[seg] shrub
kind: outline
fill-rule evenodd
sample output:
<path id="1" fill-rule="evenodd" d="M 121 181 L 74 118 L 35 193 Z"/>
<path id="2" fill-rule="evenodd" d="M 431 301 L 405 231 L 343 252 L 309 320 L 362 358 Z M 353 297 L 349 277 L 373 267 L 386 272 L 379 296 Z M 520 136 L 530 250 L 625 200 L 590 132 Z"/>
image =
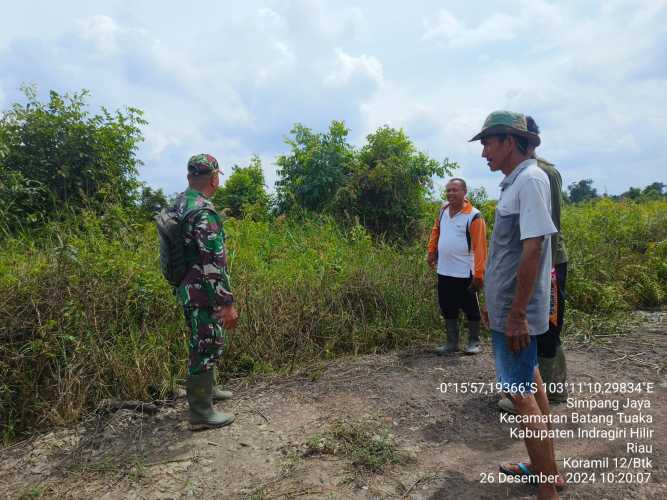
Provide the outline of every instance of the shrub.
<path id="1" fill-rule="evenodd" d="M 141 110 L 129 107 L 125 112 L 117 111 L 113 114 L 102 108 L 100 114 L 92 115 L 88 112 L 86 102 L 88 92 L 61 95 L 54 91 L 50 91 L 48 103 L 39 101 L 33 87 L 23 87 L 27 102 L 23 104 L 16 103 L 0 117 L 0 170 L 15 175 L 14 180 L 31 190 L 29 201 L 20 196 L 20 202 L 13 205 L 14 213 L 20 212 L 22 224 L 40 222 L 48 219 L 65 205 L 76 210 L 87 207 L 97 209 L 111 202 L 129 203 L 134 200 L 139 183 L 136 178 L 137 168 L 141 163 L 135 155 L 139 143 L 143 140 L 139 127 L 145 123 Z"/>
<path id="2" fill-rule="evenodd" d="M 265 218 L 268 214 L 269 198 L 265 190 L 265 182 L 260 158 L 255 155 L 251 160 L 250 165 L 246 167 L 234 166 L 232 173 L 223 186 L 214 196 L 214 204 L 224 210 L 227 215 L 237 218 L 247 216 L 256 220 Z"/>

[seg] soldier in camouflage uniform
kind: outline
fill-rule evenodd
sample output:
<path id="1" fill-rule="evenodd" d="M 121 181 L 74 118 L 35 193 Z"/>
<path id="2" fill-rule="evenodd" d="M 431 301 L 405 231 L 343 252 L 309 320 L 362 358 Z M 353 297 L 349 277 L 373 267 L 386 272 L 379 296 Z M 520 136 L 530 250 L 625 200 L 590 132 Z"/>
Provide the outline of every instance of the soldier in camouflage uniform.
<path id="1" fill-rule="evenodd" d="M 175 204 L 180 217 L 184 216 L 187 211 L 197 207 L 203 208 L 183 221 L 183 234 L 186 247 L 185 257 L 188 269 L 183 281 L 176 289 L 176 294 L 184 310 L 186 322 L 190 331 L 187 388 L 187 395 L 190 408 L 190 422 L 194 428 L 219 427 L 232 423 L 235 417 L 216 411 L 212 405 L 213 401 L 231 397 L 231 393 L 215 387 L 215 362 L 222 354 L 226 339 L 226 331 L 235 328 L 238 317 L 235 307 L 228 274 L 222 222 L 210 199 L 219 186 L 219 167 L 215 158 L 207 153 L 190 157 L 187 168 L 189 187 L 177 197 Z"/>

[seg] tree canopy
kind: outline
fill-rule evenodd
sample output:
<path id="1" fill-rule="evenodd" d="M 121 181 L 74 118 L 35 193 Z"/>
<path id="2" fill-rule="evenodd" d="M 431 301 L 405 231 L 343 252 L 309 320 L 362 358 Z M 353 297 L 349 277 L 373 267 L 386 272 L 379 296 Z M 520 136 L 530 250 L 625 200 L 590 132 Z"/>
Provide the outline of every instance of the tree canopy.
<path id="1" fill-rule="evenodd" d="M 248 167 L 239 167 L 235 165 L 232 173 L 223 186 L 219 189 L 214 198 L 215 205 L 226 211 L 230 216 L 237 217 L 251 216 L 255 217 L 268 213 L 269 199 L 265 189 L 265 180 L 261 160 L 258 156 L 253 156 Z"/>
<path id="2" fill-rule="evenodd" d="M 342 121 L 332 121 L 327 133 L 316 133 L 299 123 L 295 124 L 290 133 L 292 137 L 284 140 L 291 149 L 290 154 L 280 155 L 277 159 L 279 179 L 276 184 L 277 202 L 279 212 L 286 212 L 298 207 L 307 210 L 318 212 L 326 211 L 330 208 L 336 192 L 340 187 L 351 170 L 354 157 L 354 149 L 346 141 L 349 131 Z"/>
<path id="3" fill-rule="evenodd" d="M 592 179 L 585 179 L 569 184 L 568 189 L 570 202 L 575 203 L 591 200 L 597 198 L 598 196 L 596 188 L 592 187 L 593 181 Z"/>
<path id="4" fill-rule="evenodd" d="M 137 146 L 143 139 L 139 126 L 146 124 L 139 109 L 131 108 L 111 113 L 102 107 L 99 114 L 91 114 L 86 106 L 87 91 L 62 95 L 50 90 L 48 102 L 38 100 L 35 88 L 26 86 L 22 89 L 26 98 L 26 103 L 16 103 L 0 117 L 0 176 L 4 182 L 2 190 L 11 190 L 9 199 L 18 224 L 34 223 L 48 218 L 66 206 L 76 210 L 84 207 L 98 209 L 110 202 L 130 203 L 135 199 L 138 186 L 137 170 L 141 162 L 136 156 Z"/>
<path id="5" fill-rule="evenodd" d="M 408 239 L 416 234 L 428 194 L 432 187 L 432 176 L 451 173 L 456 165 L 446 161 L 441 163 L 418 151 L 404 131 L 385 126 L 367 136 L 365 145 L 357 149 L 347 142 L 348 131 L 343 122 L 333 121 L 326 133 L 316 133 L 300 124 L 296 124 L 286 142 L 292 149 L 277 159 L 279 179 L 276 184 L 277 190 L 278 211 L 284 213 L 296 209 L 332 214 L 340 220 L 360 224 L 374 234 L 396 239 Z"/>

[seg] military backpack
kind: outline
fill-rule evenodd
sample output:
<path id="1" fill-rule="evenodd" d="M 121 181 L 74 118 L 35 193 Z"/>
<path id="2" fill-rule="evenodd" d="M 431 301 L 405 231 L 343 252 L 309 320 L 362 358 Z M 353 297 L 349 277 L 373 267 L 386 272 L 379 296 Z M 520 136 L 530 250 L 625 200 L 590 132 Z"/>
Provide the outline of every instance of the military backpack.
<path id="1" fill-rule="evenodd" d="M 212 212 L 211 209 L 203 207 L 194 207 L 188 210 L 180 217 L 175 207 L 167 207 L 155 216 L 160 248 L 160 265 L 162 273 L 167 281 L 173 286 L 179 286 L 188 271 L 188 266 L 186 262 L 186 248 L 184 236 L 184 230 L 185 222 L 192 218 L 199 213 L 207 210 Z"/>

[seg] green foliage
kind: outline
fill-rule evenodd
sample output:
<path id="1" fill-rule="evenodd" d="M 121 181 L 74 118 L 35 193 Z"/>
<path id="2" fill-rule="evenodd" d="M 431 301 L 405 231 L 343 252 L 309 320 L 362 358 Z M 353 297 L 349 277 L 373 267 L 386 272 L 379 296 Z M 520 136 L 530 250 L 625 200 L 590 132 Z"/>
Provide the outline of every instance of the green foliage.
<path id="1" fill-rule="evenodd" d="M 632 187 L 627 191 L 621 194 L 619 198 L 629 199 L 635 201 L 650 201 L 654 200 L 667 199 L 667 185 L 661 182 L 655 182 L 643 188 L 643 190 L 637 187 Z"/>
<path id="2" fill-rule="evenodd" d="M 227 215 L 237 218 L 247 216 L 260 220 L 268 215 L 269 198 L 265 189 L 265 181 L 260 158 L 254 155 L 249 166 L 245 167 L 234 166 L 232 174 L 214 196 L 214 204 L 224 210 Z"/>
<path id="3" fill-rule="evenodd" d="M 349 179 L 336 195 L 335 210 L 349 220 L 357 220 L 372 233 L 393 239 L 410 240 L 423 231 L 419 223 L 426 206 L 426 196 L 432 188 L 432 175 L 452 174 L 452 165 L 446 162 L 442 165 L 416 149 L 403 130 L 397 130 L 386 126 L 367 136 L 367 143 L 358 153 Z"/>
<path id="4" fill-rule="evenodd" d="M 138 185 L 136 178 L 139 161 L 135 155 L 138 143 L 143 139 L 138 126 L 145 124 L 140 110 L 130 107 L 124 112 L 117 111 L 113 114 L 102 108 L 100 115 L 91 115 L 86 108 L 87 91 L 63 95 L 51 90 L 48 102 L 40 102 L 33 87 L 23 87 L 26 104 L 15 103 L 0 117 L 0 175 L 4 180 L 9 177 L 13 190 L 9 199 L 13 201 L 13 214 L 19 214 L 20 225 L 13 220 L 13 226 L 37 223 L 47 220 L 65 205 L 76 210 L 86 207 L 100 210 L 103 205 L 112 202 L 131 203 Z M 28 189 L 30 200 L 24 200 Z"/>
<path id="5" fill-rule="evenodd" d="M 386 126 L 367 136 L 367 144 L 357 151 L 346 142 L 348 130 L 342 122 L 332 121 L 328 133 L 315 133 L 298 123 L 292 130 L 293 138 L 286 141 L 291 147 L 291 154 L 278 157 L 280 180 L 276 183 L 278 211 L 282 213 L 314 212 L 334 215 L 340 221 L 349 224 L 359 223 L 374 235 L 390 239 L 409 241 L 423 232 L 420 223 L 427 205 L 426 199 L 432 187 L 432 176 L 450 173 L 459 166 L 446 161 L 442 165 L 416 149 L 404 132 Z"/>
<path id="6" fill-rule="evenodd" d="M 167 198 L 162 189 L 155 190 L 144 184 L 143 184 L 139 195 L 138 204 L 138 211 L 145 219 L 149 219 L 163 208 L 167 206 L 168 202 Z"/>
<path id="7" fill-rule="evenodd" d="M 596 188 L 592 187 L 593 181 L 592 179 L 586 179 L 571 183 L 568 187 L 570 202 L 577 203 L 592 200 L 598 197 Z"/>
<path id="8" fill-rule="evenodd" d="M 17 235 L 0 243 L 0 349 L 0 427 L 7 440 L 27 430 L 74 422 L 104 398 L 149 399 L 149 387 L 167 388 L 176 379 L 184 376 L 187 344 L 182 312 L 159 270 L 157 238 L 154 225 L 119 207 L 109 208 L 102 218 L 87 210 L 67 222 L 50 222 L 36 234 Z M 440 329 L 440 318 L 434 303 L 434 277 L 425 264 L 421 246 L 402 251 L 383 245 L 375 245 L 363 227 L 356 226 L 344 231 L 329 218 L 307 221 L 279 221 L 226 220 L 226 229 L 233 288 L 241 316 L 220 365 L 223 373 L 243 375 L 293 369 L 305 360 L 348 353 L 367 353 L 425 341 Z"/>
<path id="9" fill-rule="evenodd" d="M 568 287 L 568 305 L 582 311 L 606 314 L 634 307 L 651 307 L 664 303 L 667 292 L 665 264 L 667 258 L 667 201 L 657 201 L 638 204 L 628 201 L 618 202 L 603 198 L 594 203 L 567 207 L 562 214 L 562 226 L 569 256 Z"/>
<path id="10" fill-rule="evenodd" d="M 343 183 L 346 176 L 350 171 L 354 156 L 353 147 L 347 143 L 348 130 L 341 121 L 331 121 L 328 133 L 315 133 L 310 129 L 297 123 L 290 132 L 293 137 L 285 140 L 291 149 L 290 155 L 280 155 L 276 161 L 280 178 L 276 184 L 278 211 L 282 213 L 298 208 L 316 212 L 324 212 L 328 210 L 338 189 Z"/>
<path id="11" fill-rule="evenodd" d="M 46 215 L 37 209 L 36 202 L 46 194 L 46 190 L 42 184 L 25 178 L 20 172 L 8 170 L 4 167 L 0 157 L 0 199 L 2 203 L 0 207 L 0 233 L 8 234 L 12 229 L 39 224 Z"/>

